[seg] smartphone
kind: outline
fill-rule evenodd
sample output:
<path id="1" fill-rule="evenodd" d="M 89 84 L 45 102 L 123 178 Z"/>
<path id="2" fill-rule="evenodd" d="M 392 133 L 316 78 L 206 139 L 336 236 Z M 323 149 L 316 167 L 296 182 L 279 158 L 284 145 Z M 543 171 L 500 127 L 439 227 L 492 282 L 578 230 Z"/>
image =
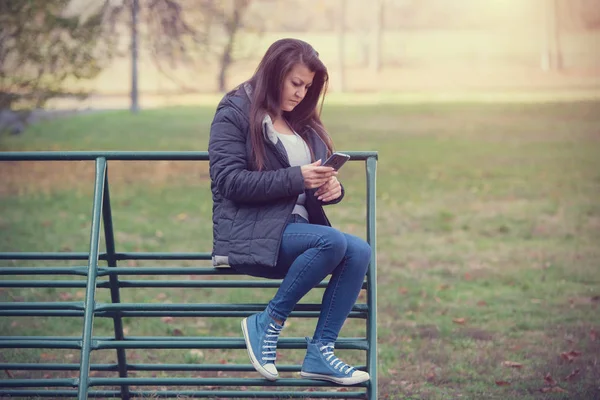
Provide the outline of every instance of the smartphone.
<path id="1" fill-rule="evenodd" d="M 343 165 L 345 163 L 350 159 L 350 156 L 346 154 L 338 152 L 335 152 L 321 165 L 326 166 L 333 167 L 336 171 L 340 169 Z"/>

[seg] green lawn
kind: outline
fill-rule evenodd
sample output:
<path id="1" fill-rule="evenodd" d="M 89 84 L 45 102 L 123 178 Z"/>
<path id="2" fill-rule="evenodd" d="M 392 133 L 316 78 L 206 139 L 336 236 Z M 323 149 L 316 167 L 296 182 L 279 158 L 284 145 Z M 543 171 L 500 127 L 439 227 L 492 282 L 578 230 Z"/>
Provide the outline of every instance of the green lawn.
<path id="1" fill-rule="evenodd" d="M 376 150 L 380 156 L 377 182 L 380 398 L 449 399 L 591 399 L 600 398 L 600 182 L 600 102 L 555 104 L 331 105 L 324 108 L 324 120 L 340 150 Z M 211 243 L 211 205 L 206 163 L 174 162 L 110 162 L 109 173 L 118 251 L 209 251 Z M 0 166 L 0 251 L 88 251 L 89 242 L 93 163 L 6 163 Z M 97 113 L 41 123 L 20 136 L 0 136 L 0 150 L 206 150 L 213 106 L 151 110 L 134 117 L 126 112 Z M 128 335 L 240 335 L 238 319 L 140 318 L 124 321 Z M 205 290 L 123 289 L 123 302 L 267 302 L 274 291 Z M 364 237 L 364 165 L 350 162 L 339 174 L 348 191 L 344 203 L 327 209 L 335 226 Z M 81 320 L 1 318 L 0 335 L 80 335 Z M 245 351 L 132 351 L 127 356 L 134 362 L 247 362 Z M 46 301 L 82 299 L 82 290 L 0 290 L 0 301 Z M 72 351 L 0 350 L 1 361 L 73 362 L 79 355 Z M 313 320 L 292 319 L 284 337 L 311 335 Z M 353 320 L 343 329 L 343 337 L 364 334 L 363 325 Z M 112 321 L 96 318 L 94 334 L 111 334 Z M 303 353 L 283 350 L 282 364 L 301 363 Z M 94 353 L 92 362 L 114 360 L 114 351 Z M 346 360 L 362 362 L 355 352 L 340 352 Z M 97 301 L 111 301 L 108 292 L 99 288 Z M 318 302 L 321 291 L 308 296 L 306 302 Z M 13 377 L 44 376 L 14 371 Z"/>

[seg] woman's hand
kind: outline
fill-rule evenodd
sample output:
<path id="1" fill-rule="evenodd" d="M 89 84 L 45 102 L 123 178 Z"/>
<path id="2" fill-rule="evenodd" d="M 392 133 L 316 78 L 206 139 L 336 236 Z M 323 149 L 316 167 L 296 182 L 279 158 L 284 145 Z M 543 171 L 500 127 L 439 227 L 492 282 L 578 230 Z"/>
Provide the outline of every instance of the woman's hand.
<path id="1" fill-rule="evenodd" d="M 321 159 L 313 163 L 301 166 L 301 172 L 304 179 L 305 188 L 312 189 L 320 187 L 327 183 L 331 178 L 337 176 L 337 171 L 330 167 L 321 166 Z"/>
<path id="2" fill-rule="evenodd" d="M 342 193 L 342 187 L 336 176 L 332 176 L 328 181 L 315 192 L 315 196 L 320 200 L 324 202 L 328 202 L 336 199 L 340 197 Z"/>

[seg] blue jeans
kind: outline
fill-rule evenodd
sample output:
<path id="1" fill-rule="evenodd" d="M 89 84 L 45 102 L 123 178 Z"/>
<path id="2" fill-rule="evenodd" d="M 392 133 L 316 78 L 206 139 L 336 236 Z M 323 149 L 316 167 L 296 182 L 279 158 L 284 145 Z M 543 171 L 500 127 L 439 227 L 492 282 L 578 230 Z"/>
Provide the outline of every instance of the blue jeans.
<path id="1" fill-rule="evenodd" d="M 282 283 L 273 299 L 268 304 L 267 311 L 272 318 L 285 321 L 300 299 L 328 275 L 332 274 L 322 299 L 322 308 L 313 339 L 325 342 L 335 342 L 341 329 L 359 294 L 371 258 L 371 248 L 364 240 L 330 227 L 310 224 L 303 217 L 293 214 L 284 231 L 277 264 L 275 268 L 279 274 L 285 275 Z"/>

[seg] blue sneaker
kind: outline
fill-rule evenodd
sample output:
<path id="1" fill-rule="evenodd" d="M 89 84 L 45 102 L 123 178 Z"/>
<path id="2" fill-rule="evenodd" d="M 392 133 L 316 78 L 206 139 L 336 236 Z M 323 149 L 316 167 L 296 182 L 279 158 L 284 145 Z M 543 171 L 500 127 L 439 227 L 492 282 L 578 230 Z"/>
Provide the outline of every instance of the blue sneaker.
<path id="1" fill-rule="evenodd" d="M 260 313 L 252 315 L 242 320 L 241 324 L 242 330 L 250 360 L 255 369 L 264 377 L 269 380 L 274 382 L 278 377 L 278 372 L 275 366 L 277 344 L 278 338 L 283 326 L 278 324 L 265 311 Z"/>
<path id="2" fill-rule="evenodd" d="M 303 378 L 325 380 L 333 382 L 342 385 L 353 385 L 367 381 L 371 378 L 368 373 L 363 371 L 357 370 L 353 367 L 346 364 L 337 358 L 334 354 L 334 343 L 313 342 L 307 337 L 307 353 L 304 360 L 300 374 Z"/>

